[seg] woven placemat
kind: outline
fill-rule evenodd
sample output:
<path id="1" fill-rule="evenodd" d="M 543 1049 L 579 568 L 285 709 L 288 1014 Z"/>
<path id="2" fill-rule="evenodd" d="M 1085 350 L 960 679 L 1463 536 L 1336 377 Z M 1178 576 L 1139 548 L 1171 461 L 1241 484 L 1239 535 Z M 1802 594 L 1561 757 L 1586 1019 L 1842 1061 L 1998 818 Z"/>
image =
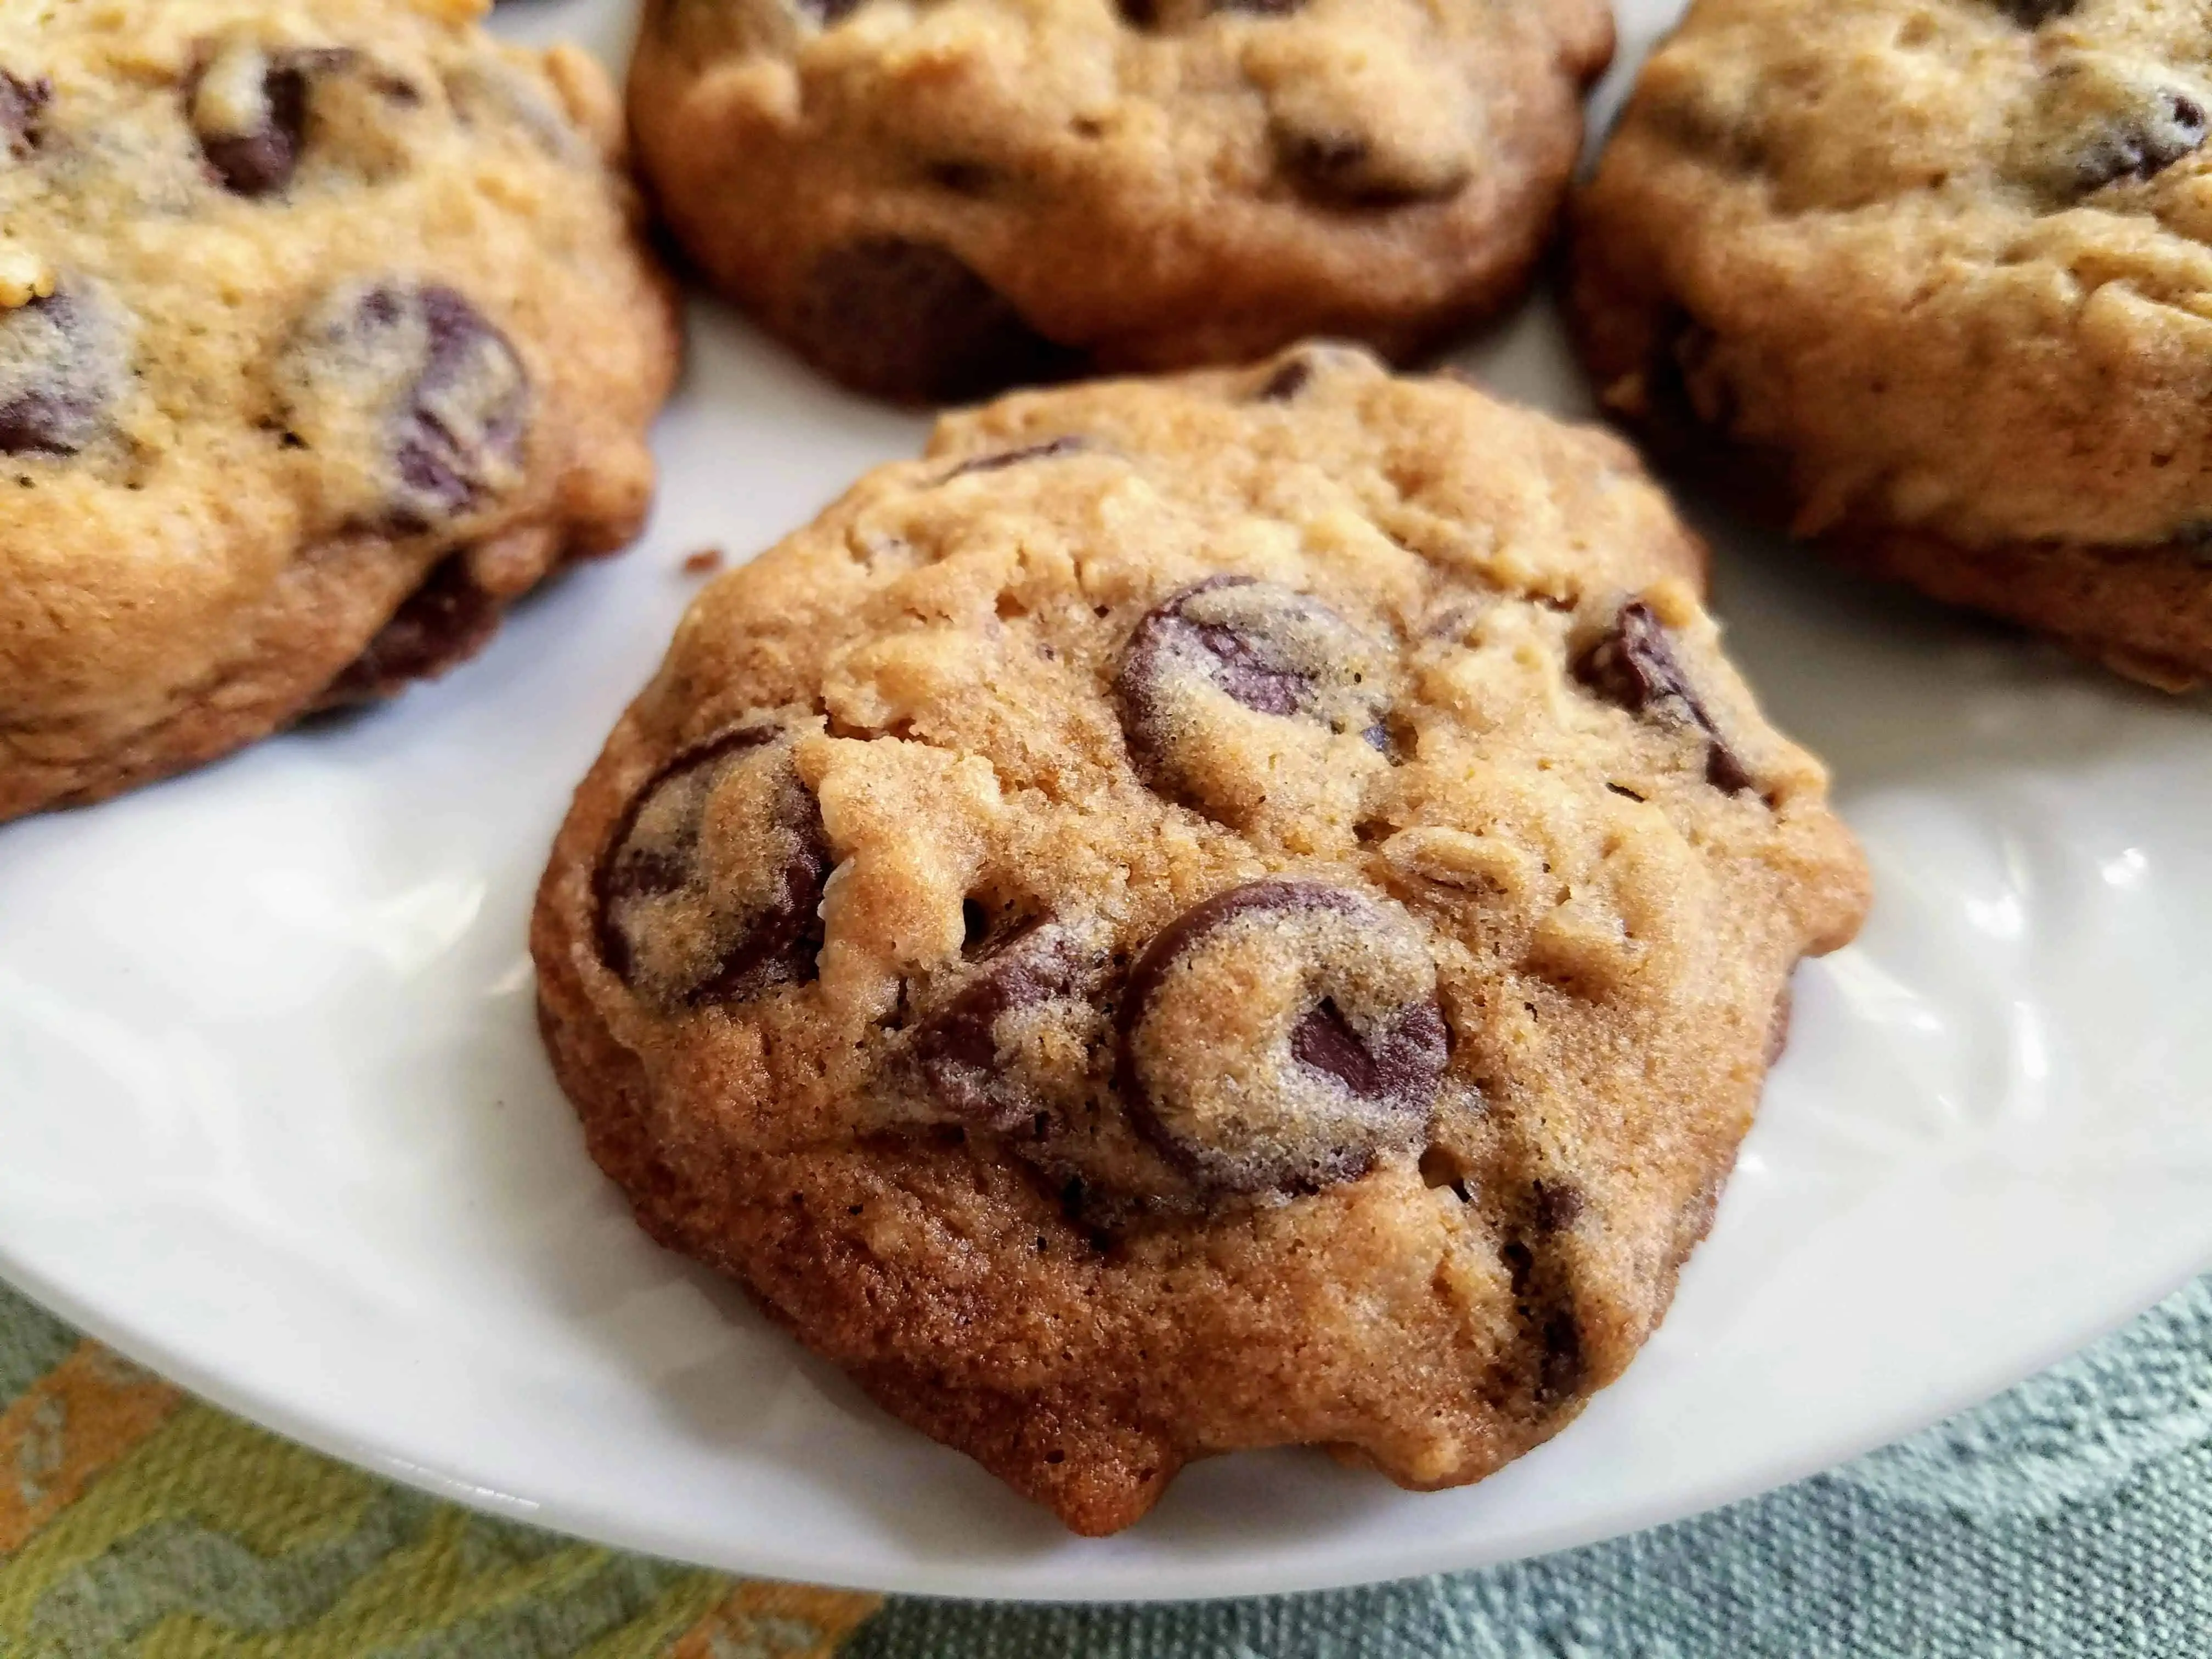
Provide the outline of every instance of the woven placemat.
<path id="1" fill-rule="evenodd" d="M 2081 1356 L 1934 1431 L 1770 1497 L 1612 1543 L 1499 1569 L 1329 1594 L 1183 1606 L 1073 1608 L 932 1601 L 755 1583 L 586 1546 L 447 1506 L 299 1449 L 197 1402 L 0 1287 L 0 1659 L 1856 1659 L 2198 1658 L 2212 1655 L 2212 1279 L 2204 1279 Z"/>

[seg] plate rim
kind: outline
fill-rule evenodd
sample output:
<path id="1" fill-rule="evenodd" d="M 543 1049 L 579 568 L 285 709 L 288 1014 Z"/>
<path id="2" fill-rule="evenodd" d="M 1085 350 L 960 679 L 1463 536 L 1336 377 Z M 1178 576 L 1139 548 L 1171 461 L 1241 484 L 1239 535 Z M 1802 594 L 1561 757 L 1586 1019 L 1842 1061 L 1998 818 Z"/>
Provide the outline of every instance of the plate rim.
<path id="1" fill-rule="evenodd" d="M 2135 1298 L 2085 1338 L 2053 1343 L 2024 1373 L 2010 1364 L 1983 1368 L 2004 1374 L 1993 1382 L 1984 1376 L 1893 1415 L 1894 1420 L 1871 1434 L 1864 1427 L 1821 1438 L 1818 1448 L 1773 1461 L 1752 1474 L 1644 1505 L 1650 1512 L 1557 1526 L 1519 1535 L 1509 1548 L 1468 1551 L 1443 1543 L 1386 1564 L 1364 1555 L 1326 1573 L 1282 1574 L 1263 1564 L 1203 1564 L 1186 1569 L 1140 1560 L 1101 1574 L 1055 1566 L 1010 1586 L 994 1580 L 991 1569 L 936 1565 L 850 1575 L 767 1553 L 747 1563 L 728 1559 L 659 1528 L 583 1513 L 577 1506 L 502 1492 L 348 1432 L 313 1411 L 219 1374 L 78 1298 L 20 1260 L 0 1240 L 0 1279 L 79 1332 L 216 1408 L 325 1457 L 479 1514 L 521 1523 L 590 1544 L 730 1574 L 858 1593 L 1040 1605 L 1167 1604 L 1328 1592 L 1492 1568 L 1607 1542 L 1766 1496 L 1918 1433 L 2002 1395 L 2130 1325 L 2212 1267 L 2212 1256 L 2191 1267 L 2138 1303 Z M 1058 1534 L 1054 1544 L 1079 1549 L 1093 1541 Z M 1047 1511 L 1037 1510 L 1041 1528 L 1051 1525 Z"/>

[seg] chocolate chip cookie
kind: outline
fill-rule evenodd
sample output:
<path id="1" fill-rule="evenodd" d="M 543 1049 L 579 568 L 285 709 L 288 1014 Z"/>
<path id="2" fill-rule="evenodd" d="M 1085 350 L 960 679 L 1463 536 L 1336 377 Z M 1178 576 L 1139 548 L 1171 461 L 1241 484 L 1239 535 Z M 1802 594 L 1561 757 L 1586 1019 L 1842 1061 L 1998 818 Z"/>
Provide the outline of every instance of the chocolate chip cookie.
<path id="1" fill-rule="evenodd" d="M 1698 0 L 1680 31 L 1651 58 L 1576 213 L 1574 307 L 1585 356 L 1609 407 L 1807 536 L 1870 570 L 2033 627 L 2131 677 L 2176 690 L 2212 678 L 2212 21 L 2201 9 L 2107 0 Z"/>
<path id="2" fill-rule="evenodd" d="M 379 696 L 469 655 L 495 630 L 503 605 L 568 557 L 611 551 L 635 535 L 653 486 L 643 430 L 672 380 L 677 343 L 671 293 L 637 240 L 635 197 L 615 168 L 621 112 L 605 76 L 577 52 L 510 52 L 477 30 L 473 0 L 171 0 L 159 6 L 70 4 L 0 8 L 0 820 L 51 805 L 94 799 L 227 752 L 318 708 Z"/>
<path id="3" fill-rule="evenodd" d="M 1315 332 L 1359 338 L 1400 356 L 1501 307 L 1518 291 L 1551 224 L 1581 133 L 1579 92 L 1611 55 L 1611 13 L 1602 0 L 648 0 L 629 94 L 641 161 L 679 237 L 715 281 L 820 368 L 851 386 L 901 400 L 950 402 L 1096 368 L 1160 369 L 1252 358 Z"/>
<path id="4" fill-rule="evenodd" d="M 1093 1534 L 1138 1519 L 1188 1460 L 1242 1447 L 1320 1443 L 1414 1488 L 1473 1481 L 1547 1437 L 1623 1368 L 1660 1318 L 1749 1123 L 1799 958 L 1850 938 L 1865 906 L 1865 872 L 1816 762 L 1765 723 L 1698 604 L 1704 555 L 1616 440 L 1498 404 L 1462 382 L 1393 378 L 1364 353 L 1311 347 L 1257 368 L 1024 394 L 942 421 L 924 459 L 872 472 L 811 526 L 704 591 L 577 795 L 542 885 L 532 932 L 546 1040 L 598 1158 L 657 1239 L 737 1276 L 769 1313 L 891 1409 Z"/>

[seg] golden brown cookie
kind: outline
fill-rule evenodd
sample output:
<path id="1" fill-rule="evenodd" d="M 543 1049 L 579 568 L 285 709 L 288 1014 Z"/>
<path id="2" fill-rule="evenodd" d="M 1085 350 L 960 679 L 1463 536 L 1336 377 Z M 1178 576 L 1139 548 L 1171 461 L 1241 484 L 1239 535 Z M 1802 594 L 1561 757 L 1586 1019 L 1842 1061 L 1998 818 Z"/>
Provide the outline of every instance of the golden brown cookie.
<path id="1" fill-rule="evenodd" d="M 2203 148 L 2212 109 L 2212 21 L 2198 9 L 2097 0 L 1880 0 L 1838 7 L 1796 0 L 1697 0 L 1680 31 L 1651 58 L 1575 214 L 1573 305 L 1583 351 L 1607 406 L 1665 446 L 1700 459 L 1723 483 L 1857 565 L 2036 628 L 2136 678 L 2179 690 L 2212 674 L 2212 162 Z"/>
<path id="2" fill-rule="evenodd" d="M 544 1033 L 592 1148 L 656 1238 L 738 1277 L 769 1313 L 906 1420 L 959 1448 L 1087 1534 L 1128 1525 L 1189 1459 L 1245 1447 L 1317 1442 L 1418 1488 L 1473 1481 L 1553 1434 L 1623 1368 L 1660 1319 L 1752 1117 L 1796 961 L 1849 939 L 1865 906 L 1865 871 L 1815 762 L 1765 724 L 1698 604 L 1704 552 L 1616 440 L 1503 405 L 1451 379 L 1394 379 L 1363 353 L 1310 347 L 1255 369 L 1022 395 L 942 422 L 925 458 L 872 472 L 811 526 L 706 589 L 580 791 L 543 883 L 533 930 Z"/>
<path id="3" fill-rule="evenodd" d="M 492 634 L 504 605 L 568 557 L 611 551 L 636 533 L 653 486 L 644 429 L 672 378 L 677 345 L 672 295 L 637 240 L 635 198 L 616 168 L 621 117 L 603 75 L 575 51 L 510 52 L 480 33 L 473 0 L 170 0 L 155 7 L 76 3 L 0 8 L 0 820 L 53 804 L 94 799 L 227 752 L 317 708 L 380 696 L 469 655 Z"/>
<path id="4" fill-rule="evenodd" d="M 903 400 L 951 401 L 1097 368 L 1157 369 L 1251 358 L 1314 332 L 1360 338 L 1401 356 L 1500 307 L 1518 292 L 1549 228 L 1581 135 L 1580 90 L 1611 55 L 1611 12 L 1594 0 L 650 0 L 631 76 L 630 105 L 642 162 L 679 237 L 715 281 L 823 369 L 854 386 Z"/>

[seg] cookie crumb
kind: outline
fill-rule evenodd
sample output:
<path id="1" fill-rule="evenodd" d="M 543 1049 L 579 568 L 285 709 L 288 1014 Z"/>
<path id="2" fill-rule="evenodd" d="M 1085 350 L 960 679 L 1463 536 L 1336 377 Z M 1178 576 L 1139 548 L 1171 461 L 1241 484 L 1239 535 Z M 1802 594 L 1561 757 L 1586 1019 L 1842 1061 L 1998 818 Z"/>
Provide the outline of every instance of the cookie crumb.
<path id="1" fill-rule="evenodd" d="M 56 272 L 49 261 L 17 244 L 0 244 L 0 309 L 16 309 L 53 295 L 57 285 Z"/>
<path id="2" fill-rule="evenodd" d="M 684 575 L 697 577 L 708 575 L 719 570 L 724 563 L 725 555 L 720 548 L 708 547 L 693 551 L 682 561 L 680 568 Z"/>

